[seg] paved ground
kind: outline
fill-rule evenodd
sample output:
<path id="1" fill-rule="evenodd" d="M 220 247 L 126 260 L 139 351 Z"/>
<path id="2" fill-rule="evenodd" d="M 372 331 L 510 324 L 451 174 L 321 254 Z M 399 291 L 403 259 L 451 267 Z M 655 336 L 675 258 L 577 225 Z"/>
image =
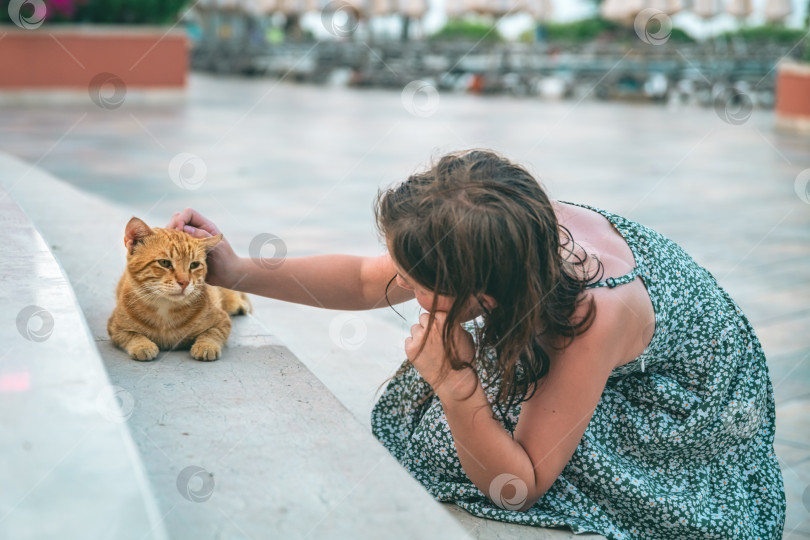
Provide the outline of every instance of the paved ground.
<path id="1" fill-rule="evenodd" d="M 777 453 L 781 459 L 789 500 L 787 537 L 810 537 L 810 333 L 810 200 L 806 186 L 810 177 L 810 142 L 772 131 L 772 113 L 758 110 L 738 126 L 725 122 L 713 110 L 640 105 L 563 102 L 441 94 L 438 100 L 386 91 L 364 91 L 296 86 L 264 80 L 219 79 L 193 76 L 186 103 L 156 107 L 127 102 L 116 110 L 87 105 L 0 109 L 0 149 L 19 156 L 88 191 L 135 209 L 150 223 L 163 226 L 173 211 L 192 205 L 216 221 L 243 255 L 256 234 L 269 231 L 283 239 L 289 256 L 326 252 L 379 253 L 382 249 L 371 220 L 371 206 L 378 187 L 399 181 L 443 151 L 476 146 L 495 148 L 535 170 L 554 198 L 591 203 L 645 223 L 679 242 L 731 292 L 752 320 L 768 355 L 777 401 Z M 402 358 L 401 345 L 407 325 L 388 310 L 357 314 L 345 314 L 257 299 L 256 320 L 277 335 L 365 425 L 377 389 Z M 107 251 L 87 265 L 121 264 Z M 182 166 L 181 152 L 199 156 Z M 98 227 L 123 227 L 123 223 L 98 223 Z M 79 282 L 76 288 L 105 285 Z"/>

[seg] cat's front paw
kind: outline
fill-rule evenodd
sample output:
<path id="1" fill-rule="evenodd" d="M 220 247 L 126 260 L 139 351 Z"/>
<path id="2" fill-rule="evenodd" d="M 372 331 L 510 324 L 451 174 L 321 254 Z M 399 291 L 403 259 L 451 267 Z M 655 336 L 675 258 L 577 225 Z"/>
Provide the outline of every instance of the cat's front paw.
<path id="1" fill-rule="evenodd" d="M 249 314 L 253 312 L 252 304 L 250 300 L 245 293 L 240 293 L 240 305 L 237 314 L 241 315 L 245 315 Z"/>
<path id="2" fill-rule="evenodd" d="M 157 345 L 150 341 L 142 341 L 129 347 L 128 352 L 132 359 L 140 361 L 151 361 L 158 355 L 159 349 Z"/>
<path id="3" fill-rule="evenodd" d="M 201 361 L 211 361 L 216 360 L 220 357 L 221 349 L 219 345 L 206 341 L 197 341 L 192 346 L 190 350 L 191 356 L 195 359 Z"/>

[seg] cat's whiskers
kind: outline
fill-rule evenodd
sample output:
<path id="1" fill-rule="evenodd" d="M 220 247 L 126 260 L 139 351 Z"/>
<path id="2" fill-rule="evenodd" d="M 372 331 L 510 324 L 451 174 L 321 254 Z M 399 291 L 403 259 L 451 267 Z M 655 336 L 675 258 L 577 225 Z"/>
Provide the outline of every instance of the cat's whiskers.
<path id="1" fill-rule="evenodd" d="M 127 302 L 127 306 L 132 306 L 139 302 L 153 303 L 150 301 L 160 296 L 160 294 L 156 292 L 149 286 L 145 285 L 137 288 L 132 288 L 130 291 L 130 297 Z"/>

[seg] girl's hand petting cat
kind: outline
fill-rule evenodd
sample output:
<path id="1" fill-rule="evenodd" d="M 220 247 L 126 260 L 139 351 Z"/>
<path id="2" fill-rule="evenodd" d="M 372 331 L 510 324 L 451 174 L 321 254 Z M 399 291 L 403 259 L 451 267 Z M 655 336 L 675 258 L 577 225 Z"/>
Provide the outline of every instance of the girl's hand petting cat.
<path id="1" fill-rule="evenodd" d="M 191 208 L 187 208 L 182 211 L 174 213 L 169 223 L 166 227 L 168 229 L 182 230 L 197 238 L 204 238 L 209 236 L 213 236 L 221 232 L 215 224 Z"/>
<path id="2" fill-rule="evenodd" d="M 425 381 L 429 383 L 439 397 L 462 400 L 470 396 L 478 382 L 475 372 L 470 367 L 454 370 L 445 355 L 443 333 L 446 317 L 445 312 L 436 312 L 434 322 L 423 348 L 420 352 L 425 336 L 430 315 L 426 312 L 420 315 L 419 322 L 411 327 L 411 336 L 406 338 L 404 346 L 406 355 Z M 471 362 L 475 355 L 475 346 L 472 336 L 459 325 L 453 333 L 457 353 L 462 361 Z"/>
<path id="3" fill-rule="evenodd" d="M 222 240 L 208 253 L 206 261 L 207 266 L 206 283 L 227 288 L 232 288 L 240 278 L 235 276 L 240 259 L 224 236 Z M 181 230 L 196 238 L 205 238 L 222 233 L 215 224 L 191 208 L 187 208 L 181 212 L 175 212 L 166 228 L 171 229 Z"/>

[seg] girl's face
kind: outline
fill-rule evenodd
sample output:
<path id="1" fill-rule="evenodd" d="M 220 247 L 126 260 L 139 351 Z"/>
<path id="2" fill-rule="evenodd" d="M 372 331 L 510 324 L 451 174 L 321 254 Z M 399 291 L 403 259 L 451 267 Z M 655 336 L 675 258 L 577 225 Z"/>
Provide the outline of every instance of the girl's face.
<path id="1" fill-rule="evenodd" d="M 436 311 L 441 311 L 445 312 L 449 311 L 453 303 L 453 298 L 448 296 L 434 294 L 412 280 L 399 270 L 396 277 L 396 282 L 398 286 L 404 289 L 413 291 L 416 299 L 420 306 L 428 312 L 433 308 L 434 297 L 436 301 Z"/>
<path id="2" fill-rule="evenodd" d="M 436 294 L 428 290 L 416 282 L 404 273 L 398 265 L 394 262 L 394 266 L 397 271 L 396 282 L 398 286 L 404 289 L 413 291 L 416 299 L 420 306 L 426 311 L 430 312 L 433 307 L 434 297 L 436 302 L 436 306 L 435 310 L 438 312 L 448 312 L 451 308 L 454 302 L 453 297 Z M 463 318 L 463 322 L 469 321 L 483 314 L 483 309 L 481 303 L 474 297 L 470 297 L 466 307 L 466 313 Z M 482 295 L 484 305 L 489 304 L 488 309 L 494 307 L 495 303 L 493 299 L 487 295 Z"/>

